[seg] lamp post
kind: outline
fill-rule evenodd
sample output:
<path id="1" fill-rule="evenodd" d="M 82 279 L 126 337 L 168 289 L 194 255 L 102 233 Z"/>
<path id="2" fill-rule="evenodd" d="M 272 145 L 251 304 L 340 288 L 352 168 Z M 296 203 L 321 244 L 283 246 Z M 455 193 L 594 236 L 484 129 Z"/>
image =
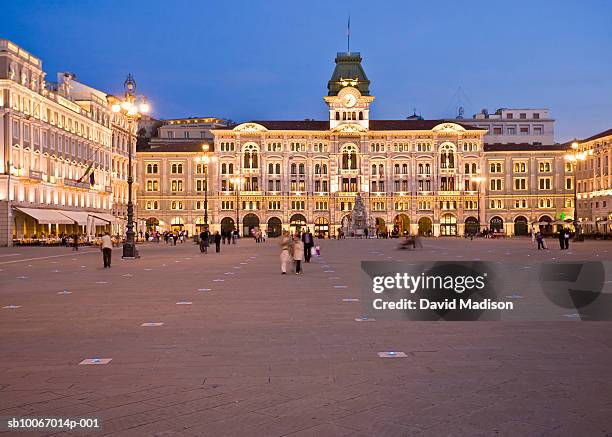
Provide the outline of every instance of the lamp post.
<path id="1" fill-rule="evenodd" d="M 198 165 L 202 163 L 205 177 L 204 190 L 204 224 L 205 228 L 208 228 L 208 165 L 212 162 L 216 162 L 217 158 L 209 150 L 209 145 L 205 143 L 202 147 L 203 155 L 195 157 L 195 161 Z"/>
<path id="2" fill-rule="evenodd" d="M 244 180 L 245 179 L 241 176 L 237 176 L 230 179 L 234 187 L 234 190 L 236 194 L 236 222 L 235 224 L 236 230 L 240 231 L 239 230 L 239 194 L 240 188 Z"/>
<path id="3" fill-rule="evenodd" d="M 481 230 L 481 221 L 480 217 L 481 213 L 481 201 L 480 199 L 481 183 L 485 181 L 487 177 L 480 176 L 476 176 L 471 178 L 471 181 L 473 181 L 477 183 L 477 191 L 478 195 L 477 200 L 478 214 L 477 218 L 478 228 L 478 234 L 480 234 Z"/>
<path id="4" fill-rule="evenodd" d="M 573 167 L 574 181 L 573 179 L 574 197 L 574 218 L 573 222 L 574 226 L 575 234 L 574 240 L 578 239 L 580 234 L 580 223 L 578 219 L 577 194 L 577 165 L 579 161 L 585 161 L 587 157 L 593 154 L 593 150 L 579 152 L 579 144 L 577 141 L 573 141 L 571 145 L 571 151 L 565 155 L 565 160 L 572 163 Z"/>
<path id="5" fill-rule="evenodd" d="M 127 119 L 129 132 L 128 153 L 128 177 L 127 181 L 128 185 L 127 223 L 126 240 L 123 245 L 123 258 L 133 259 L 138 256 L 135 243 L 134 222 L 134 215 L 132 197 L 132 187 L 133 183 L 132 166 L 132 157 L 133 153 L 131 137 L 132 128 L 135 121 L 139 119 L 143 114 L 149 112 L 149 106 L 145 96 L 136 96 L 136 84 L 132 75 L 128 74 L 126 81 L 124 83 L 124 94 L 123 99 L 116 99 L 111 108 L 114 113 L 123 113 Z"/>

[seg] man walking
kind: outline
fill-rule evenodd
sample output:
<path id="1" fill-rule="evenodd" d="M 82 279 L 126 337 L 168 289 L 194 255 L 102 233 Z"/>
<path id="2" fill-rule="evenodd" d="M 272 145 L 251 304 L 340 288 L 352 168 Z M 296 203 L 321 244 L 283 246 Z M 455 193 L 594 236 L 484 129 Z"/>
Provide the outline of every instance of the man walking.
<path id="1" fill-rule="evenodd" d="M 564 250 L 565 246 L 565 233 L 562 227 L 559 231 L 558 237 L 561 251 L 562 250 Z"/>
<path id="2" fill-rule="evenodd" d="M 565 228 L 563 232 L 564 234 L 564 245 L 566 250 L 570 249 L 569 248 L 569 244 L 570 234 L 569 228 Z"/>
<path id="3" fill-rule="evenodd" d="M 112 241 L 110 236 L 107 231 L 102 237 L 101 242 L 101 247 L 103 258 L 104 268 L 111 268 L 112 245 Z"/>
<path id="4" fill-rule="evenodd" d="M 207 250 L 209 245 L 209 234 L 208 227 L 201 232 L 199 236 L 200 240 L 200 251 L 207 254 Z"/>
<path id="5" fill-rule="evenodd" d="M 306 263 L 309 263 L 311 258 L 311 250 L 314 245 L 314 242 L 313 237 L 309 229 L 307 228 L 305 232 L 302 235 L 302 239 L 304 250 L 304 258 Z"/>
<path id="6" fill-rule="evenodd" d="M 214 235 L 214 239 L 215 245 L 216 253 L 220 253 L 221 236 L 219 232 L 220 231 L 216 231 Z"/>

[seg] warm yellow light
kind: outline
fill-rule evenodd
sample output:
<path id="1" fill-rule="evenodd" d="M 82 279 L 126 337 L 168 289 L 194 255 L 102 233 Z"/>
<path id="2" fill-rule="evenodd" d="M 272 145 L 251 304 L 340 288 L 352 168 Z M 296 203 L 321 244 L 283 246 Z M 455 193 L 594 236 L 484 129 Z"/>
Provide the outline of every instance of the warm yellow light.
<path id="1" fill-rule="evenodd" d="M 202 150 L 204 151 L 208 151 L 209 149 L 209 145 L 207 144 L 203 144 L 202 146 Z"/>
<path id="2" fill-rule="evenodd" d="M 121 110 L 121 105 L 117 103 L 116 103 L 114 104 L 113 104 L 111 108 L 113 112 L 117 113 L 118 112 Z"/>
<path id="3" fill-rule="evenodd" d="M 148 113 L 150 111 L 150 107 L 148 103 L 144 102 L 140 104 L 140 112 L 143 113 Z"/>
<path id="4" fill-rule="evenodd" d="M 572 149 L 576 150 L 577 149 L 579 148 L 579 144 L 577 142 L 573 142 L 571 145 Z"/>
<path id="5" fill-rule="evenodd" d="M 206 164 L 208 164 L 210 161 L 210 157 L 208 156 L 204 156 L 203 158 L 202 156 L 202 161 Z"/>
<path id="6" fill-rule="evenodd" d="M 121 108 L 125 110 L 125 111 L 129 111 L 132 105 L 131 104 L 129 101 L 125 101 L 121 103 Z"/>
<path id="7" fill-rule="evenodd" d="M 133 116 L 137 114 L 138 112 L 136 106 L 132 105 L 129 106 L 131 107 L 127 110 L 127 114 L 130 116 Z"/>
<path id="8" fill-rule="evenodd" d="M 198 157 L 194 157 L 196 158 L 194 159 L 196 163 L 200 163 L 201 162 L 201 158 L 200 156 L 196 156 Z"/>

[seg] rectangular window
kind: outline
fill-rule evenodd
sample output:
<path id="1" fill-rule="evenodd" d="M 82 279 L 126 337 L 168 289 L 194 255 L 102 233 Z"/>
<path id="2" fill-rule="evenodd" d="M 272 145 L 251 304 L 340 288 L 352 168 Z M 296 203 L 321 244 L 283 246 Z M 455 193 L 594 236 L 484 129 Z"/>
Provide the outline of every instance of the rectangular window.
<path id="1" fill-rule="evenodd" d="M 515 178 L 514 181 L 514 189 L 517 190 L 526 190 L 527 188 L 527 182 L 526 178 Z"/>
<path id="2" fill-rule="evenodd" d="M 538 185 L 540 190 L 550 190 L 552 185 L 551 182 L 551 178 L 549 177 L 543 177 L 539 178 L 539 185 Z"/>
<path id="3" fill-rule="evenodd" d="M 503 182 L 502 184 L 503 179 L 499 178 L 493 178 L 495 179 L 490 179 L 490 190 L 493 191 L 501 191 L 503 187 Z"/>

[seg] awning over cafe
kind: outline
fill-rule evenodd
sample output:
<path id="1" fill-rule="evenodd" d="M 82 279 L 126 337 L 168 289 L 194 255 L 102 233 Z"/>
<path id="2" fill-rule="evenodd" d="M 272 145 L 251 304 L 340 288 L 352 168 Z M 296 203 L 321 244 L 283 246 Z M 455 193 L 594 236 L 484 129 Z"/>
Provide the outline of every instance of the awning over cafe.
<path id="1" fill-rule="evenodd" d="M 15 207 L 15 209 L 37 220 L 39 224 L 71 224 L 75 222 L 68 217 L 58 210 L 48 209 L 35 208 Z"/>
<path id="2" fill-rule="evenodd" d="M 86 226 L 88 225 L 88 221 L 94 220 L 95 225 L 100 226 L 104 226 L 108 224 L 107 221 L 97 217 L 101 217 L 103 213 L 97 213 L 82 211 L 74 211 L 67 210 L 60 212 L 67 217 L 72 220 L 71 223 L 75 222 L 79 225 Z"/>

